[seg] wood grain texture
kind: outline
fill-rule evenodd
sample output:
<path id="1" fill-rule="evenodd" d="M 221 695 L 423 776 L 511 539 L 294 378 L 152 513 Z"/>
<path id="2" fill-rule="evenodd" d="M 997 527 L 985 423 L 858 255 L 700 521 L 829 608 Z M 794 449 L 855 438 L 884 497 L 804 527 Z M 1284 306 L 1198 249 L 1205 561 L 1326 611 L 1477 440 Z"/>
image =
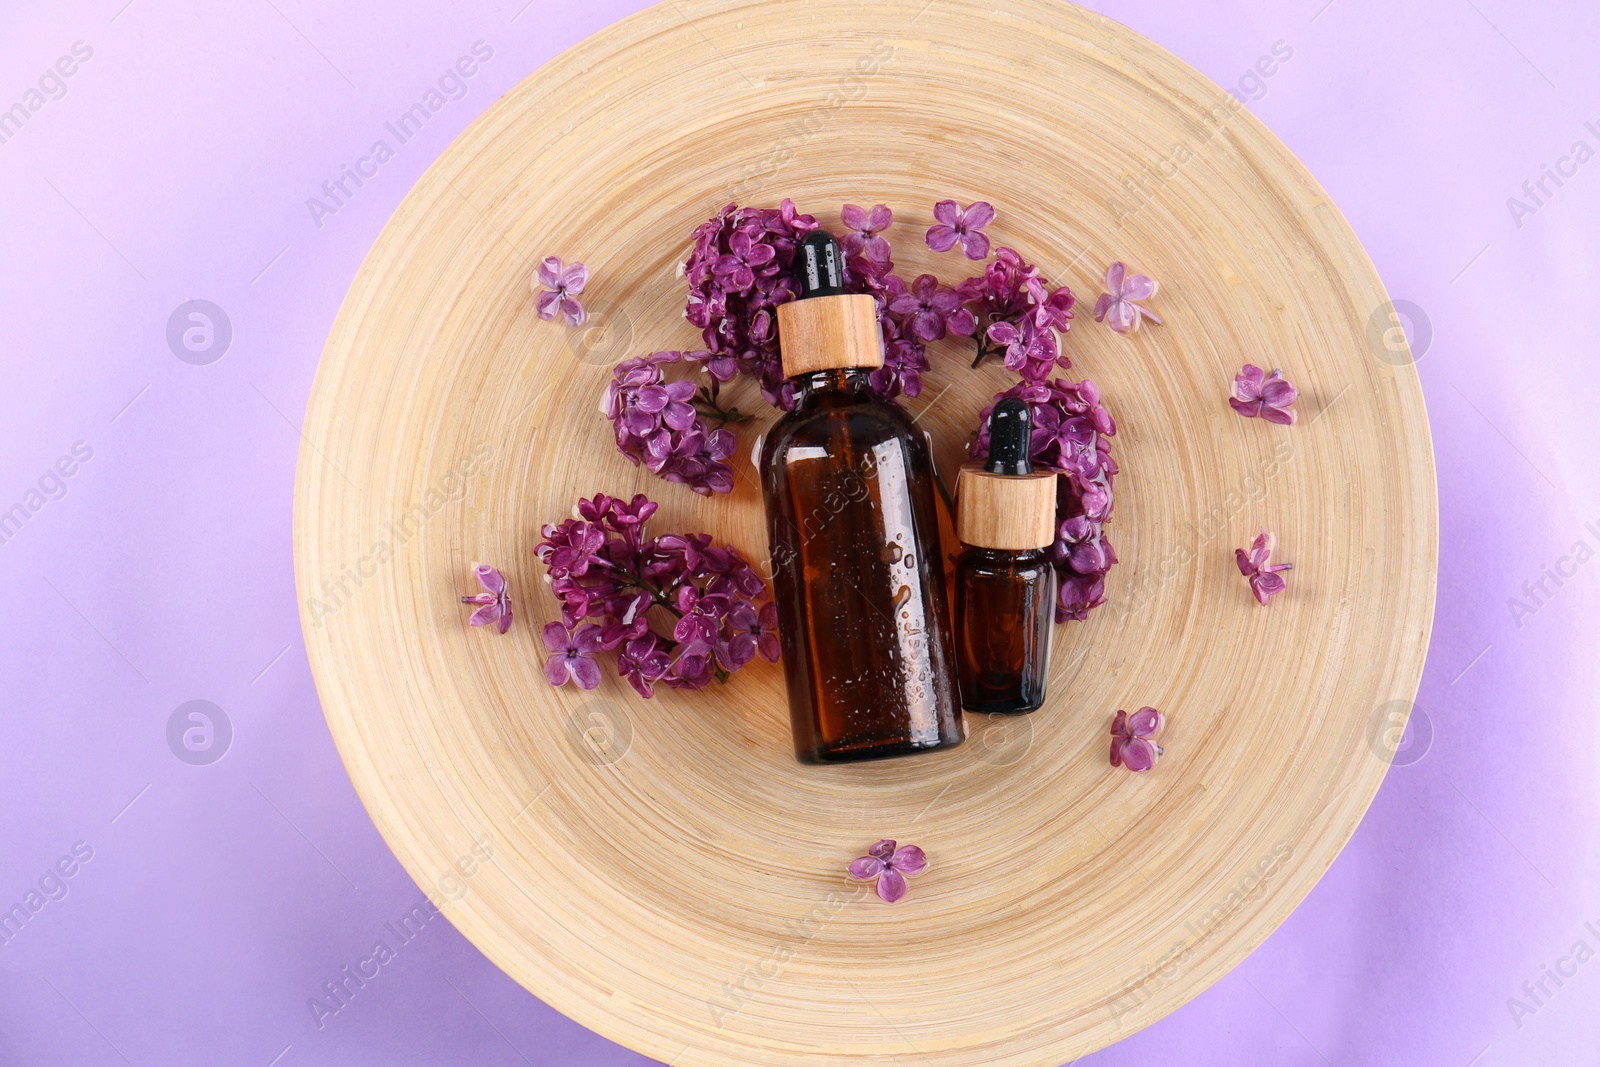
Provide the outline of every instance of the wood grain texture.
<path id="1" fill-rule="evenodd" d="M 1415 370 L 1369 336 L 1389 305 L 1376 273 L 1336 207 L 1279 141 L 1190 67 L 1124 28 L 1070 5 L 1021 0 L 705 0 L 658 5 L 607 29 L 535 72 L 472 125 L 419 180 L 371 249 L 333 327 L 308 408 L 296 485 L 295 554 L 307 649 L 332 735 L 363 803 L 399 859 L 463 933 L 517 981 L 578 1022 L 677 1067 L 851 1063 L 1054 1067 L 1145 1026 L 1209 987 L 1281 923 L 1333 861 L 1384 778 L 1391 708 L 1409 708 L 1423 665 L 1435 596 L 1436 498 L 1428 426 Z M 541 524 L 566 517 L 579 494 L 647 492 L 662 502 L 657 528 L 706 531 L 765 560 L 760 492 L 746 456 L 763 423 L 742 425 L 736 491 L 710 501 L 654 479 L 619 456 L 595 405 L 616 359 L 700 342 L 681 318 L 688 233 L 730 199 L 773 205 L 786 194 L 836 227 L 840 203 L 890 203 L 898 270 L 961 279 L 965 261 L 921 246 L 936 199 L 990 200 L 1000 213 L 990 232 L 1092 303 L 1111 258 L 1162 279 L 1159 326 L 1122 338 L 1081 313 L 1065 345 L 1079 375 L 1096 380 L 1118 422 L 1116 552 L 1106 607 L 1057 633 L 1050 703 L 1024 721 L 972 719 L 972 740 L 946 755 L 808 769 L 793 761 L 780 669 L 757 663 L 724 688 L 642 702 L 614 677 L 590 694 L 544 682 L 539 625 L 557 614 L 533 552 Z M 968 370 L 969 348 L 941 341 L 914 411 L 951 476 L 982 406 L 1011 379 L 1002 369 Z M 846 863 L 883 835 L 921 844 L 932 863 L 893 908 L 845 878 Z M 1225 397 L 1243 362 L 1280 366 L 1301 391 L 1301 423 L 1289 429 L 1235 415 Z M 542 255 L 589 263 L 588 328 L 538 320 L 527 282 Z M 1112 713 L 1149 704 L 1167 711 L 1166 759 L 1144 776 L 1107 765 Z M 508 576 L 519 620 L 505 638 L 465 625 L 473 561 L 493 562 Z M 1296 568 L 1269 609 L 1256 605 L 1231 556 L 1264 525 Z M 457 865 L 478 840 L 494 851 L 490 863 Z M 766 410 L 744 382 L 730 398 L 744 410 Z"/>
<path id="2" fill-rule="evenodd" d="M 853 294 L 829 298 L 815 298 L 790 302 L 779 306 L 776 315 L 779 332 L 783 371 L 789 377 L 828 369 L 881 367 L 884 360 L 882 333 L 878 322 L 876 300 L 868 294 Z"/>
<path id="3" fill-rule="evenodd" d="M 959 471 L 956 488 L 955 519 L 957 534 L 963 544 L 1010 551 L 1034 550 L 1046 547 L 1055 540 L 1057 475 L 1048 471 L 1036 471 L 1029 475 L 1010 476 L 991 474 L 974 464 L 965 466 Z"/>

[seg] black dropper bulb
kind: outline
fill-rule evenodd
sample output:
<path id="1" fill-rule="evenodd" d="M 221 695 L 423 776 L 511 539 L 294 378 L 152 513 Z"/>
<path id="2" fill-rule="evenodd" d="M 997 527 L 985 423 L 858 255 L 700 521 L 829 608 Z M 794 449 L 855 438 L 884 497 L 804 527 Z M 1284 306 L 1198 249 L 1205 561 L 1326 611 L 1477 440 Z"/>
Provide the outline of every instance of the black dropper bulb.
<path id="1" fill-rule="evenodd" d="M 844 294 L 843 257 L 839 244 L 827 230 L 818 228 L 808 233 L 797 249 L 794 270 L 798 299 Z"/>
<path id="2" fill-rule="evenodd" d="M 1008 397 L 996 402 L 989 419 L 989 457 L 984 468 L 987 472 L 1002 475 L 1024 475 L 1032 473 L 1031 453 L 1031 410 L 1026 402 L 1016 397 Z"/>

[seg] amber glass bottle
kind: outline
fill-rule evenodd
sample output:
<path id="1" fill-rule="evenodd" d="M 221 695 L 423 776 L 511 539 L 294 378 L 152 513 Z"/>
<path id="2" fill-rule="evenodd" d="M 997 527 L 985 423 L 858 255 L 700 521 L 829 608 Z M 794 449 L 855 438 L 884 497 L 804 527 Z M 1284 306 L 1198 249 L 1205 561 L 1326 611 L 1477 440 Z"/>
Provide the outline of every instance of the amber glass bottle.
<path id="1" fill-rule="evenodd" d="M 990 418 L 990 457 L 984 465 L 963 467 L 958 485 L 956 524 L 963 550 L 956 565 L 955 588 L 959 682 L 963 708 L 973 712 L 1012 713 L 1032 711 L 1043 704 L 1047 682 L 1056 588 L 1056 573 L 1044 550 L 1054 541 L 1056 475 L 1033 471 L 1029 457 L 1031 421 L 1027 403 L 1009 397 L 996 403 Z"/>
<path id="2" fill-rule="evenodd" d="M 777 315 L 784 372 L 796 387 L 796 404 L 767 435 L 760 460 L 796 754 L 810 763 L 871 759 L 955 746 L 964 740 L 931 459 L 925 439 L 903 411 L 874 397 L 868 375 L 882 364 L 882 343 L 873 296 L 843 293 L 840 248 L 825 231 L 815 231 L 799 247 L 796 263 L 799 299 L 779 306 Z"/>

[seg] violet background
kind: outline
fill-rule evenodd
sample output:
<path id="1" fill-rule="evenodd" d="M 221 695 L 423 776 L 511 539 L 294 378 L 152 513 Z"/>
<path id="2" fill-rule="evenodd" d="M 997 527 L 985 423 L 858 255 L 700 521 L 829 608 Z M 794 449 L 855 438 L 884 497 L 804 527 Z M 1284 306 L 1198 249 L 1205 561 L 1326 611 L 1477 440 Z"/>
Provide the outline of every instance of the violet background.
<path id="1" fill-rule="evenodd" d="M 627 1064 L 648 1062 L 562 1018 L 503 975 L 437 918 L 319 1031 L 306 1002 L 423 896 L 389 853 L 352 792 L 322 719 L 301 641 L 290 562 L 291 495 L 302 413 L 322 345 L 348 283 L 387 217 L 431 160 L 494 99 L 559 50 L 644 5 L 636 0 L 402 0 L 336 4 L 326 0 L 73 0 L 48 4 L 0 1 L 0 106 L 9 106 L 80 39 L 94 55 L 0 152 L 0 509 L 11 506 L 78 440 L 94 455 L 0 552 L 0 906 L 10 906 L 79 840 L 95 855 L 0 953 L 0 1064 Z M 1175 1014 L 1083 1064 L 1600 1064 L 1600 963 L 1588 961 L 1536 1002 L 1523 990 L 1582 939 L 1600 949 L 1595 672 L 1600 565 L 1585 563 L 1530 615 L 1515 620 L 1507 602 L 1581 540 L 1600 550 L 1595 314 L 1600 278 L 1600 161 L 1589 161 L 1519 226 L 1505 203 L 1581 138 L 1600 150 L 1600 11 L 1588 0 L 1150 0 L 1096 5 L 1232 88 L 1278 40 L 1294 50 L 1250 107 L 1296 152 L 1344 210 L 1397 300 L 1414 301 L 1432 334 L 1419 362 L 1437 448 L 1442 527 L 1437 624 L 1418 703 L 1432 742 L 1415 735 L 1349 846 L 1297 912 L 1239 969 Z M 337 213 L 314 226 L 305 202 L 477 40 L 495 49 L 469 86 Z M 210 366 L 181 363 L 164 339 L 169 314 L 191 297 L 215 301 L 233 323 L 231 348 Z M 215 701 L 233 724 L 231 749 L 210 767 L 182 763 L 167 746 L 168 716 L 190 699 Z M 1535 1010 L 1514 1019 L 1508 997 Z"/>

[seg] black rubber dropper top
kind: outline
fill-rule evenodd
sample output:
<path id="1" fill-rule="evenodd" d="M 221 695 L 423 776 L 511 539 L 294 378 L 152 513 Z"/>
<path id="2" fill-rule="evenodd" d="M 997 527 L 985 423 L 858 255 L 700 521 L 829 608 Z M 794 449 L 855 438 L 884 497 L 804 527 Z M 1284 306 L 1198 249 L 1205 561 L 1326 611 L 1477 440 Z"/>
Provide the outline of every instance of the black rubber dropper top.
<path id="1" fill-rule="evenodd" d="M 984 468 L 989 473 L 1004 475 L 1024 475 L 1032 473 L 1031 453 L 1031 411 L 1027 403 L 1016 397 L 1008 397 L 996 402 L 989 419 L 989 457 Z"/>
<path id="2" fill-rule="evenodd" d="M 797 249 L 794 270 L 798 299 L 844 294 L 843 257 L 839 244 L 829 232 L 819 228 L 808 233 Z"/>

